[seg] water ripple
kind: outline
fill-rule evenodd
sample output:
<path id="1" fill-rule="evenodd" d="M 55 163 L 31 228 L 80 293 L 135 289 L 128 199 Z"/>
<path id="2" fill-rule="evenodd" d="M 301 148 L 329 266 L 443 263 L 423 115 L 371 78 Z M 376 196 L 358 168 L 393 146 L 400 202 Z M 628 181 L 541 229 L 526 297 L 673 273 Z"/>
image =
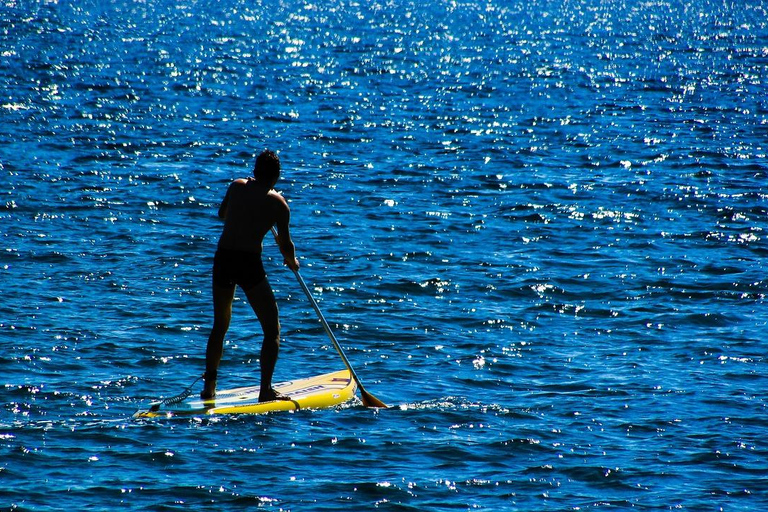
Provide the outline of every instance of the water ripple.
<path id="1" fill-rule="evenodd" d="M 6 2 L 0 10 L 0 171 L 4 186 L 0 191 L 0 334 L 3 405 L 0 409 L 0 473 L 7 482 L 4 506 L 37 509 L 99 507 L 174 509 L 207 504 L 233 509 L 336 510 L 340 508 L 550 510 L 605 507 L 758 510 L 766 490 L 764 371 L 766 216 L 765 114 L 766 8 L 758 2 L 450 2 L 446 3 L 248 2 L 229 0 L 209 7 L 172 2 L 92 4 Z M 214 215 L 229 180 L 249 174 L 254 153 L 265 147 L 279 149 L 286 173 L 280 187 L 290 204 L 303 273 L 365 385 L 395 408 L 372 413 L 356 400 L 339 409 L 269 416 L 131 421 L 138 406 L 187 386 L 200 372 L 210 317 L 210 260 L 220 227 Z M 278 378 L 338 369 L 342 365 L 273 245 L 265 244 L 265 262 L 281 308 L 284 335 Z M 241 297 L 236 301 L 222 375 L 229 382 L 252 379 L 258 372 L 259 329 Z M 48 484 L 45 494 L 28 476 L 28 468 Z"/>

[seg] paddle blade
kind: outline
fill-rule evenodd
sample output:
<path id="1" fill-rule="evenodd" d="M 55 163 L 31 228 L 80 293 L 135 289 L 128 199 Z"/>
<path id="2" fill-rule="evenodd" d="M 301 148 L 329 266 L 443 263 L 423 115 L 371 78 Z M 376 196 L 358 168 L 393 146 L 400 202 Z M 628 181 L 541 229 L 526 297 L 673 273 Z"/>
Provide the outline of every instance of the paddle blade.
<path id="1" fill-rule="evenodd" d="M 363 389 L 360 389 L 362 401 L 364 406 L 372 408 L 387 408 L 388 406 L 380 400 L 374 396 Z"/>

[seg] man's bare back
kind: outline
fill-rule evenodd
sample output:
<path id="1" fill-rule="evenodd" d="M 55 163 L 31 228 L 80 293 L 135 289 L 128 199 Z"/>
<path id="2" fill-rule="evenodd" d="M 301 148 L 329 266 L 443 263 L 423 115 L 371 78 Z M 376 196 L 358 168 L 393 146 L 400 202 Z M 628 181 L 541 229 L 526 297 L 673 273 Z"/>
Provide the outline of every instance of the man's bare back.
<path id="1" fill-rule="evenodd" d="M 272 226 L 276 225 L 281 239 L 291 239 L 288 233 L 290 213 L 287 203 L 281 195 L 271 188 L 270 184 L 264 183 L 252 178 L 235 180 L 230 186 L 219 210 L 219 217 L 226 221 L 218 245 L 219 249 L 239 250 L 261 254 L 263 238 L 270 230 Z M 288 249 L 289 254 L 285 255 L 286 259 L 290 260 L 291 247 L 285 247 L 281 246 L 281 250 Z"/>
<path id="2" fill-rule="evenodd" d="M 285 264 L 294 270 L 298 270 L 298 263 L 295 257 L 295 249 L 289 232 L 290 210 L 284 198 L 272 188 L 275 183 L 268 183 L 252 178 L 235 180 L 229 187 L 218 212 L 219 217 L 226 221 L 217 248 L 250 252 L 261 254 L 263 239 L 272 226 L 276 226 L 279 235 L 278 242 Z"/>

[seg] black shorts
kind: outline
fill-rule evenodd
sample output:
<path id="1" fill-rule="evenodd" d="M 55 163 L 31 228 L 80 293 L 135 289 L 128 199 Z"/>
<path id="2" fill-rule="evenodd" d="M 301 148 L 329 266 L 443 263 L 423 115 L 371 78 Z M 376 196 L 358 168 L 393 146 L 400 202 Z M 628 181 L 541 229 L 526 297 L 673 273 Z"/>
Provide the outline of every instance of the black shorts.
<path id="1" fill-rule="evenodd" d="M 230 287 L 238 285 L 244 290 L 249 290 L 262 281 L 266 276 L 260 254 L 252 252 L 226 249 L 218 249 L 215 254 L 213 268 L 213 283 L 218 286 L 223 287 Z"/>

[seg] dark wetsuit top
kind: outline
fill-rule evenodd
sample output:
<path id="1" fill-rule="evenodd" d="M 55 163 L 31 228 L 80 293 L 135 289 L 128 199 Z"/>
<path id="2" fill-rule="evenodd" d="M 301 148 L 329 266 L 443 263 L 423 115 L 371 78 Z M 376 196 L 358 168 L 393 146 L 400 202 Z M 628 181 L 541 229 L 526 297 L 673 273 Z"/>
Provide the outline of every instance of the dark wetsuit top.
<path id="1" fill-rule="evenodd" d="M 214 257 L 213 272 L 213 283 L 218 286 L 223 287 L 230 287 L 238 285 L 245 291 L 249 290 L 262 281 L 266 276 L 261 258 L 261 254 L 254 252 L 219 248 L 216 252 Z"/>

